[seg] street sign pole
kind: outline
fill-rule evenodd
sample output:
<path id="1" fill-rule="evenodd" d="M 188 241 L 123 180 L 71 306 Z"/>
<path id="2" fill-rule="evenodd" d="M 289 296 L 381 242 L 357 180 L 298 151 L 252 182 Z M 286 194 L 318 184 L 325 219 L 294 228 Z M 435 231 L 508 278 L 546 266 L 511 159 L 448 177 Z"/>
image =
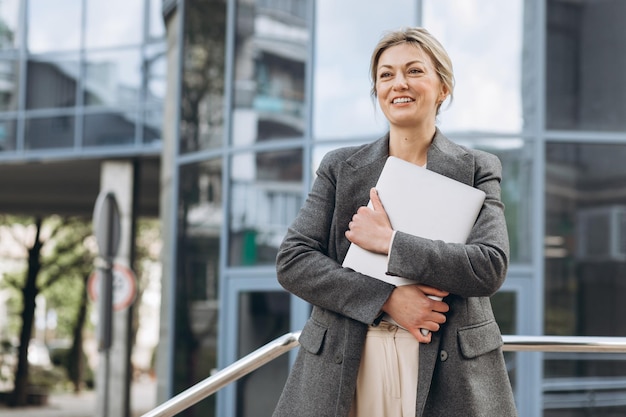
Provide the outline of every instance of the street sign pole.
<path id="1" fill-rule="evenodd" d="M 102 404 L 103 409 L 102 416 L 108 417 L 108 404 L 110 377 L 110 349 L 112 345 L 113 299 L 113 262 L 119 248 L 121 226 L 119 210 L 114 193 L 110 192 L 102 192 L 97 198 L 93 216 L 94 230 L 99 251 L 100 263 L 99 269 L 101 274 L 99 294 L 99 334 L 98 348 L 104 355 L 104 379 L 103 394 L 104 400 Z"/>

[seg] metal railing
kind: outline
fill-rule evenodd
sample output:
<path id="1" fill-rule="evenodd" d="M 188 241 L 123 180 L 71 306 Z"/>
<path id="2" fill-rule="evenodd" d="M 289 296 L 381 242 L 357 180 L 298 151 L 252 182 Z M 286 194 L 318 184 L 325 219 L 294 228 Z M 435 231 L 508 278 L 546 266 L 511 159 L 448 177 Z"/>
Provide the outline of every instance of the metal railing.
<path id="1" fill-rule="evenodd" d="M 265 345 L 204 380 L 196 384 L 143 415 L 142 417 L 171 417 L 213 394 L 225 386 L 248 374 L 299 345 L 300 332 L 293 332 L 284 335 Z M 575 337 L 553 336 L 528 336 L 506 335 L 502 337 L 504 342 L 503 351 L 526 351 L 545 352 L 626 353 L 626 337 Z"/>
<path id="2" fill-rule="evenodd" d="M 295 332 L 286 334 L 263 346 L 204 380 L 196 384 L 165 402 L 159 406 L 145 414 L 141 417 L 170 417 L 188 408 L 219 390 L 230 383 L 248 374 L 299 345 L 298 340 L 301 332 Z"/>
<path id="3" fill-rule="evenodd" d="M 503 351 L 525 351 L 558 352 L 611 353 L 626 353 L 626 337 L 588 337 L 566 336 L 529 336 L 503 335 L 504 344 Z"/>

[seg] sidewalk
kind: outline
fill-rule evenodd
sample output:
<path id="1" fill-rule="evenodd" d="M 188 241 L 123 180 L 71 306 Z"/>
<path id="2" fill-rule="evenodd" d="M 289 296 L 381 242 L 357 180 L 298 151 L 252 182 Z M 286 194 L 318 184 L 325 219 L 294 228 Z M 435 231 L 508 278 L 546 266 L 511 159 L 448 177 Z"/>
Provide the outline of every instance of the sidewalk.
<path id="1" fill-rule="evenodd" d="M 51 395 L 46 406 L 27 407 L 17 408 L 10 408 L 0 404 L 0 416 L 5 417 L 93 417 L 96 411 L 96 392 L 92 391 L 86 391 L 77 395 L 72 393 L 55 394 Z M 147 377 L 133 382 L 131 386 L 131 416 L 138 417 L 156 406 L 156 381 Z"/>

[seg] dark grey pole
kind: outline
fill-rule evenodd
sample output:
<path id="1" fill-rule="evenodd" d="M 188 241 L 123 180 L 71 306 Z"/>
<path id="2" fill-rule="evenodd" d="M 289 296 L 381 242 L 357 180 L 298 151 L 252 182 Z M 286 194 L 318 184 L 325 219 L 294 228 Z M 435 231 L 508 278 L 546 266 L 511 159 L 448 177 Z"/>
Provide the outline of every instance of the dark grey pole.
<path id="1" fill-rule="evenodd" d="M 110 375 L 110 349 L 112 345 L 113 299 L 113 263 L 119 247 L 120 233 L 121 226 L 119 210 L 115 196 L 112 192 L 103 193 L 98 197 L 94 211 L 94 231 L 98 245 L 100 260 L 98 270 L 100 276 L 98 300 L 99 304 L 99 333 L 98 350 L 104 354 L 104 363 L 103 410 L 103 416 L 108 417 L 108 407 Z"/>

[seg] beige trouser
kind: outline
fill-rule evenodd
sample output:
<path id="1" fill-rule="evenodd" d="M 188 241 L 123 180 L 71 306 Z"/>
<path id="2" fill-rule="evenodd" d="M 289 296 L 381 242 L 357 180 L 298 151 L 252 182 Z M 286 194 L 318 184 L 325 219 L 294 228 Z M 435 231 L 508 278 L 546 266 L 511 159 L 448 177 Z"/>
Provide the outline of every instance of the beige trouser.
<path id="1" fill-rule="evenodd" d="M 370 326 L 367 334 L 358 374 L 356 391 L 349 417 L 415 417 L 418 373 L 419 343 L 409 332 L 395 325 L 382 321 L 378 327 Z"/>

